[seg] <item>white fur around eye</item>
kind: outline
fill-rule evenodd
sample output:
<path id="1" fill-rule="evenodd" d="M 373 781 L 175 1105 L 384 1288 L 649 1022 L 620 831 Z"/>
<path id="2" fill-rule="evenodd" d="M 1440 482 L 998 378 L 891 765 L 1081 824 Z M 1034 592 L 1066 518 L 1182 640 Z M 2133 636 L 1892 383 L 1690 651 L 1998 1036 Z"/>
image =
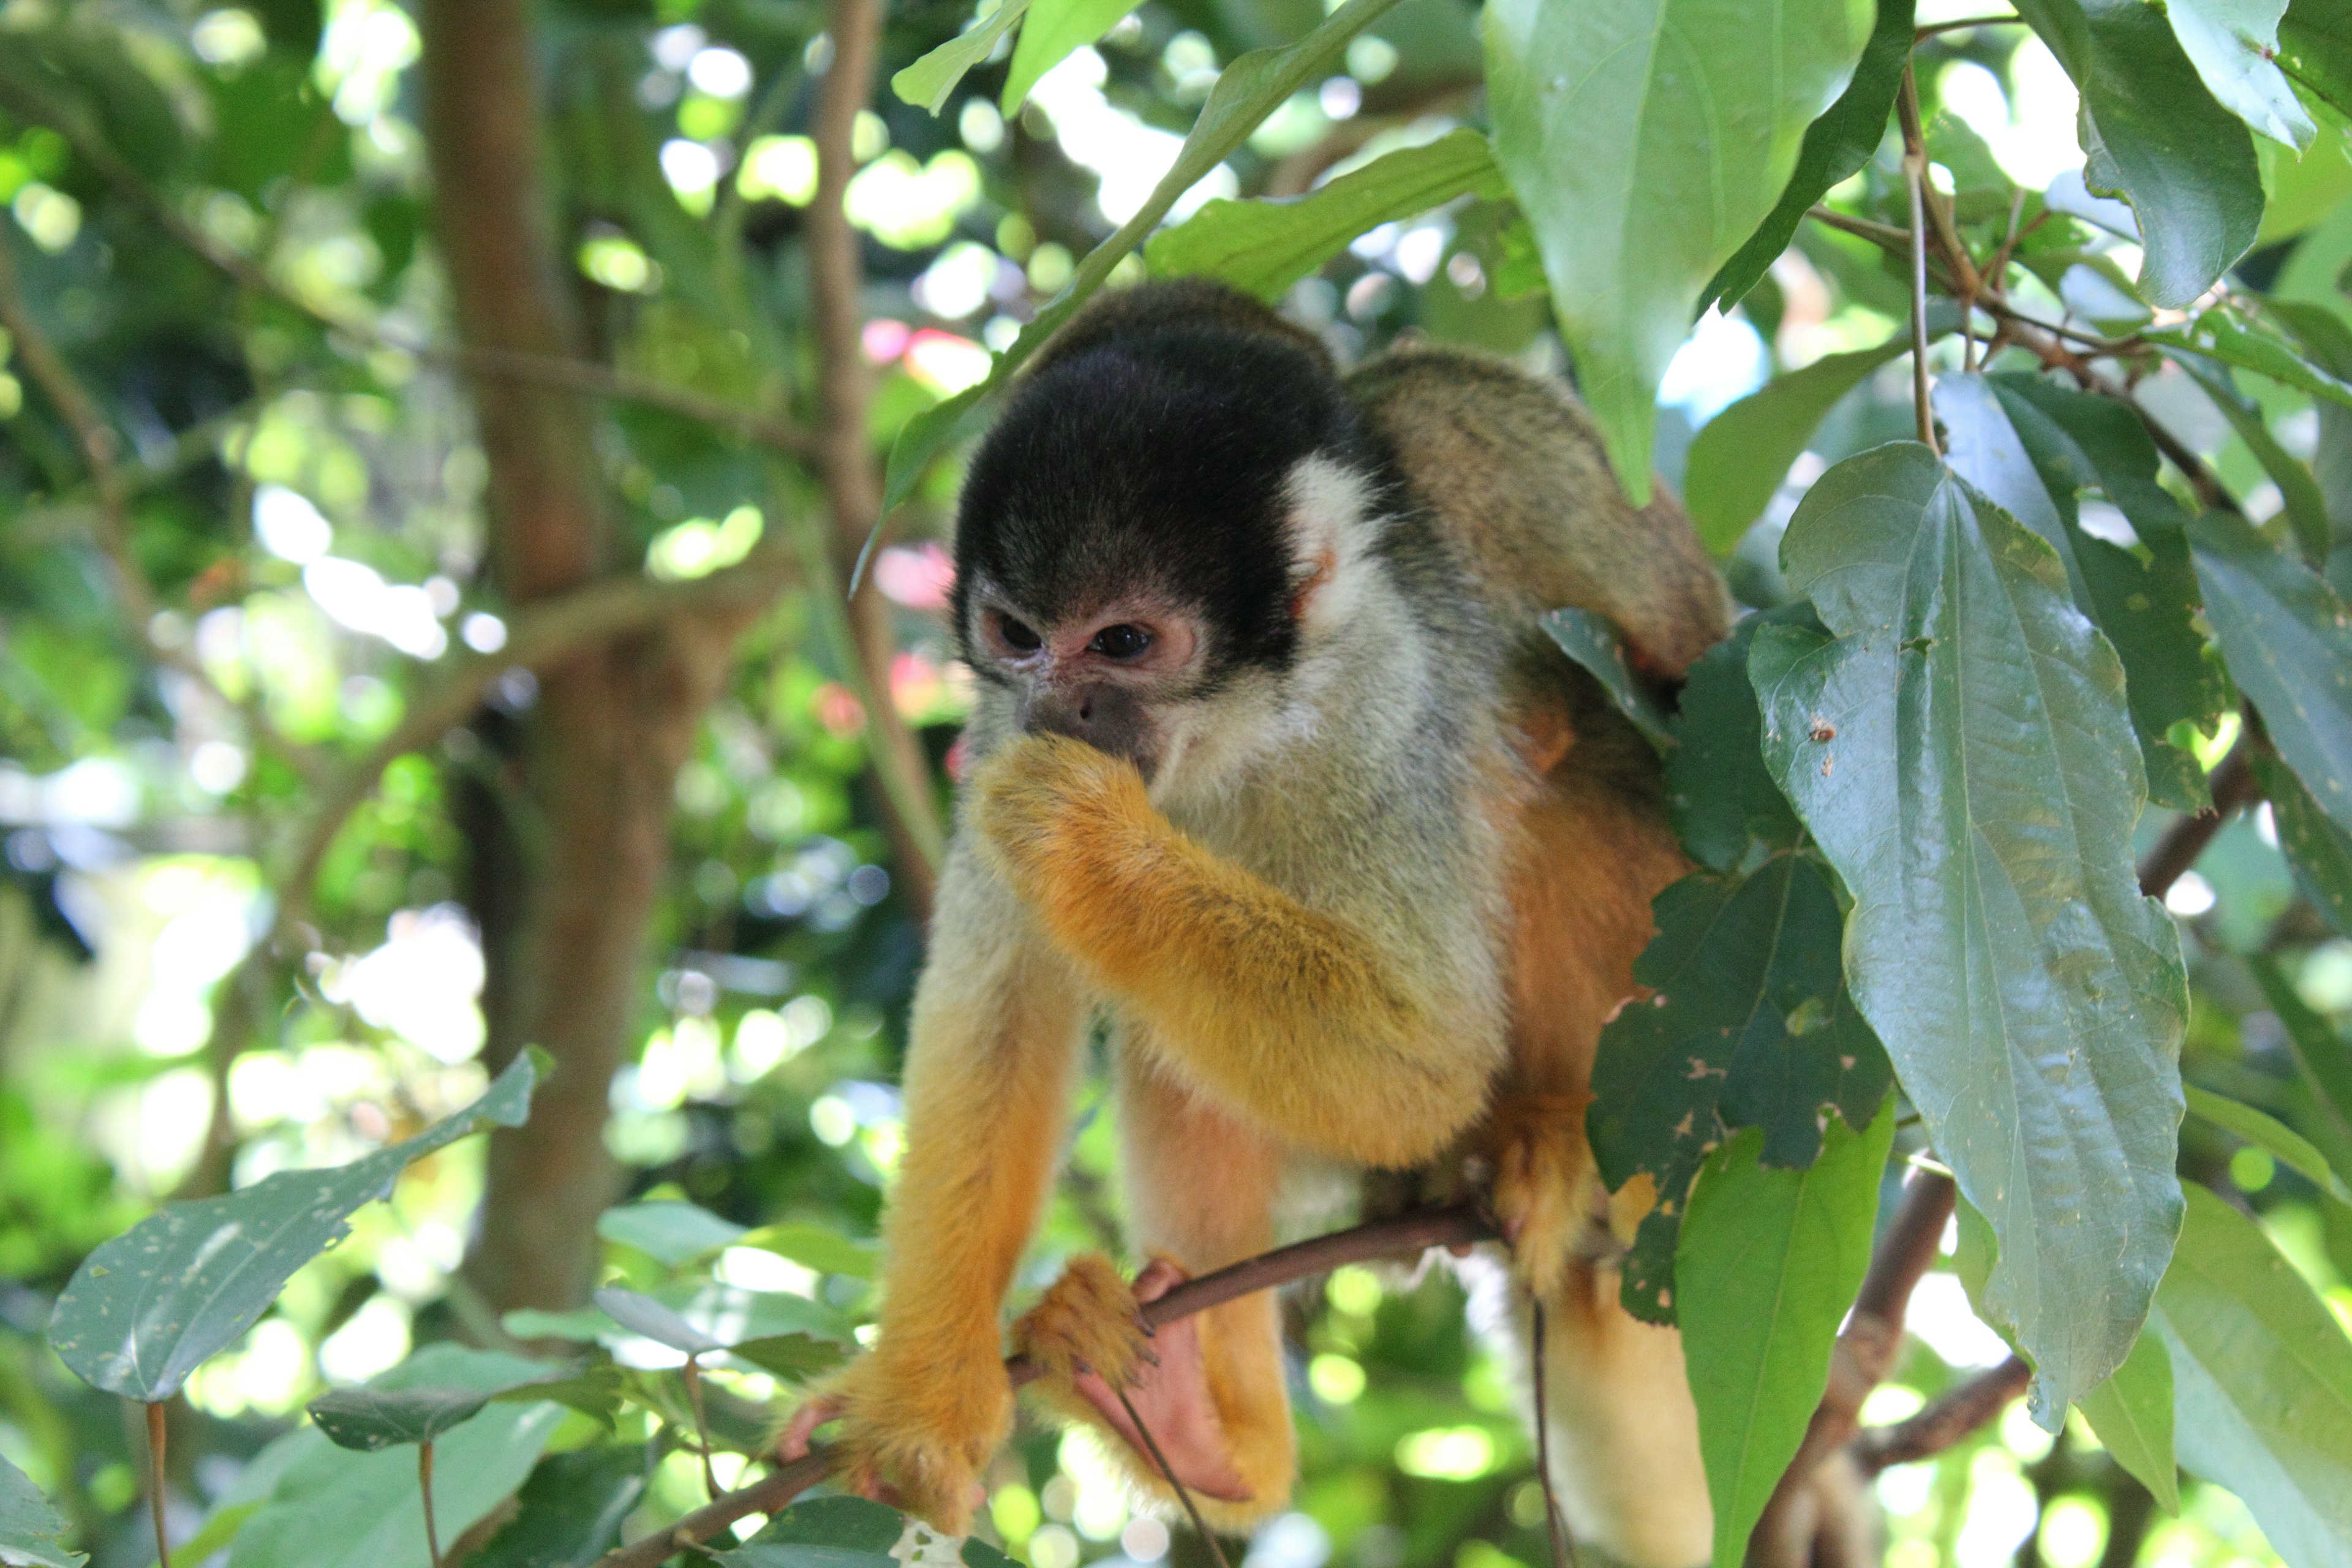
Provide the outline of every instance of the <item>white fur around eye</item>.
<path id="1" fill-rule="evenodd" d="M 1288 525 L 1294 579 L 1300 585 L 1302 623 L 1312 632 L 1344 623 L 1361 604 L 1378 568 L 1370 557 L 1382 521 L 1373 510 L 1373 485 L 1368 475 L 1318 454 L 1300 460 L 1287 476 Z"/>

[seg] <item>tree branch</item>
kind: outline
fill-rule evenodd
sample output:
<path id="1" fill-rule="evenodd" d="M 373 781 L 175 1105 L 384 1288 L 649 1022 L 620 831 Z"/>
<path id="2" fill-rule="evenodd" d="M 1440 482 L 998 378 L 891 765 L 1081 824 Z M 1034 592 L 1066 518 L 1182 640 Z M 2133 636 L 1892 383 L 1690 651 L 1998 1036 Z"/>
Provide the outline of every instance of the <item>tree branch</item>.
<path id="1" fill-rule="evenodd" d="M 1416 1255 L 1433 1247 L 1461 1247 L 1496 1237 L 1492 1222 L 1474 1205 L 1406 1213 L 1283 1247 L 1188 1281 L 1143 1307 L 1143 1318 L 1155 1329 L 1231 1300 L 1354 1263 L 1402 1254 Z M 609 1552 L 593 1568 L 657 1568 L 678 1552 L 710 1539 L 749 1514 L 776 1512 L 827 1476 L 830 1456 L 819 1448 L 680 1518 L 670 1529 Z M 1017 1358 L 1007 1362 L 1007 1375 L 1017 1387 L 1038 1374 Z"/>
<path id="2" fill-rule="evenodd" d="M 2210 809 L 2183 816 L 2174 823 L 2145 858 L 2138 870 L 2139 889 L 2147 897 L 2161 899 L 2181 875 L 2190 869 L 2232 811 L 2255 800 L 2260 793 L 2247 757 L 2247 742 L 2242 737 L 2209 778 L 2213 805 Z"/>
<path id="3" fill-rule="evenodd" d="M 1955 1387 L 1905 1421 L 1860 1432 L 1853 1446 L 1853 1456 L 1865 1475 L 1874 1475 L 1890 1467 L 1926 1458 L 1947 1450 L 1994 1418 L 2027 1388 L 2032 1368 L 2015 1354 Z"/>

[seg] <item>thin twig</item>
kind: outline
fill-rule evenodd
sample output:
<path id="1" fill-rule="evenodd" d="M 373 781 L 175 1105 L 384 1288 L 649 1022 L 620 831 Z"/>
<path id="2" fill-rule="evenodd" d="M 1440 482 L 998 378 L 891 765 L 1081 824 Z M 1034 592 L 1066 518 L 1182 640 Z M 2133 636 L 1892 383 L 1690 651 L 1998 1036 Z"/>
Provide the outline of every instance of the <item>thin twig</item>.
<path id="1" fill-rule="evenodd" d="M 1144 1321 L 1154 1329 L 1226 1302 L 1353 1263 L 1495 1239 L 1494 1224 L 1473 1204 L 1400 1215 L 1276 1249 L 1190 1280 L 1142 1307 Z M 829 1475 L 832 1456 L 824 1448 L 817 1448 L 680 1518 L 672 1527 L 608 1552 L 593 1568 L 659 1568 L 670 1556 L 714 1536 L 748 1514 L 775 1512 Z M 1008 1377 L 1018 1386 L 1038 1374 L 1024 1361 L 1007 1362 Z"/>
<path id="2" fill-rule="evenodd" d="M 1915 44 L 1944 33 L 1983 26 L 2022 24 L 2025 19 L 2015 14 L 1980 16 L 1927 25 L 1915 28 Z"/>
<path id="3" fill-rule="evenodd" d="M 1206 1544 L 1221 1568 L 1231 1568 L 1221 1543 L 1207 1524 L 1189 1489 L 1177 1476 L 1123 1388 L 1116 1388 L 1114 1392 L 1127 1415 L 1143 1442 L 1150 1458 L 1174 1491 L 1200 1537 Z"/>
<path id="4" fill-rule="evenodd" d="M 1905 120 L 1904 173 L 1908 195 L 1910 223 L 1912 364 L 1916 433 L 1920 442 L 1940 457 L 1940 447 L 1936 437 L 1928 363 L 1928 333 L 1927 321 L 1927 257 L 1924 189 L 1926 183 L 1926 153 L 1923 141 L 1916 134 L 1916 86 L 1910 66 L 1906 61 L 1899 97 L 1913 106 Z"/>
<path id="5" fill-rule="evenodd" d="M 165 1472 L 167 1447 L 167 1407 L 163 1402 L 148 1402 L 145 1406 L 150 1464 L 149 1487 L 150 1513 L 158 1552 L 158 1568 L 171 1568 L 166 1527 Z"/>
<path id="6" fill-rule="evenodd" d="M 418 1445 L 418 1472 L 430 1568 L 441 1568 L 443 1559 L 439 1545 L 434 1500 L 434 1444 L 429 1438 Z"/>
<path id="7" fill-rule="evenodd" d="M 1867 1477 L 1891 1467 L 1925 1458 L 1947 1450 L 1991 1420 L 2024 1392 L 2032 1373 L 2030 1365 L 2015 1354 L 1955 1387 L 1905 1421 L 1860 1432 L 1852 1447 L 1855 1461 Z"/>
<path id="8" fill-rule="evenodd" d="M 681 1368 L 681 1373 L 695 1422 L 698 1453 L 706 1486 L 706 1500 L 716 1500 L 719 1491 L 712 1464 L 711 1441 L 705 1406 L 698 1361 L 696 1355 L 688 1354 Z"/>
<path id="9" fill-rule="evenodd" d="M 1531 1300 L 1530 1366 L 1538 1477 L 1546 1509 L 1548 1542 L 1552 1568 L 1577 1568 L 1577 1553 L 1573 1538 L 1567 1525 L 1556 1493 L 1549 1450 L 1547 1349 L 1547 1316 L 1540 1297 Z"/>

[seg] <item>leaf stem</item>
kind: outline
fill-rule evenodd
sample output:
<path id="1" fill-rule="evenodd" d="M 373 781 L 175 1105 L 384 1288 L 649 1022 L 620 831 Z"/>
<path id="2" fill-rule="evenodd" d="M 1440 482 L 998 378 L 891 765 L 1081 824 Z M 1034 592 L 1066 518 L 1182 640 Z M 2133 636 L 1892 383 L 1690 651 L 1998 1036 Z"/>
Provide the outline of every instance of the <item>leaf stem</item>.
<path id="1" fill-rule="evenodd" d="M 2022 24 L 2025 18 L 2013 13 L 2005 15 L 1985 15 L 1926 25 L 1915 29 L 1915 44 L 1947 32 L 1969 29 L 1981 26 Z"/>
<path id="2" fill-rule="evenodd" d="M 1574 1540 L 1566 1523 L 1555 1489 L 1549 1440 L 1547 1340 L 1547 1317 L 1540 1296 L 1531 1299 L 1530 1367 L 1538 1476 L 1546 1508 L 1548 1542 L 1552 1568 L 1578 1568 L 1579 1560 Z"/>
<path id="3" fill-rule="evenodd" d="M 698 1357 L 689 1353 L 680 1370 L 695 1419 L 698 1450 L 706 1488 L 706 1500 L 716 1500 L 719 1493 L 711 1460 L 711 1445 Z"/>
<path id="4" fill-rule="evenodd" d="M 1926 152 L 1919 126 L 1915 77 L 1911 62 L 1906 61 L 1897 98 L 1905 144 L 1903 169 L 1908 195 L 1910 231 L 1913 384 L 1916 429 L 1919 441 L 1940 458 L 1942 452 L 1936 437 L 1927 357 L 1927 289 Z"/>
<path id="5" fill-rule="evenodd" d="M 149 1402 L 145 1405 L 150 1462 L 149 1490 L 150 1512 L 157 1549 L 159 1568 L 171 1568 L 166 1527 L 165 1469 L 167 1445 L 166 1405 L 162 1402 Z"/>
<path id="6" fill-rule="evenodd" d="M 1174 1491 L 1199 1535 L 1213 1556 L 1219 1568 L 1231 1568 L 1223 1547 L 1208 1526 L 1189 1489 L 1177 1476 L 1123 1388 L 1114 1388 L 1117 1397 L 1144 1444 L 1150 1458 Z"/>
<path id="7" fill-rule="evenodd" d="M 418 1467 L 426 1542 L 431 1568 L 441 1568 L 442 1557 L 438 1539 L 433 1496 L 434 1443 L 428 1438 L 419 1444 Z"/>

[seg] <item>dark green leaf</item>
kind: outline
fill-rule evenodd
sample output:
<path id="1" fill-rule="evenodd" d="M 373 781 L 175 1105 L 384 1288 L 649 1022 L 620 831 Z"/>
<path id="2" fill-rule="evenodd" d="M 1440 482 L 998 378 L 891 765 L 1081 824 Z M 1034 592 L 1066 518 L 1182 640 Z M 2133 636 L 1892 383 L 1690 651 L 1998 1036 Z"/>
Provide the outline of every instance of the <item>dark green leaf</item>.
<path id="1" fill-rule="evenodd" d="M 2190 1185 L 2186 1222 L 2152 1321 L 2167 1340 L 2176 1388 L 2176 1438 L 2181 1464 L 2199 1476 L 2228 1488 L 2244 1502 L 2274 1551 L 2294 1568 L 2343 1568 L 2352 1562 L 2352 1340 L 2258 1226 L 2211 1193 Z"/>
<path id="2" fill-rule="evenodd" d="M 2313 470 L 2287 452 L 2270 431 L 2261 408 L 2237 386 L 2224 365 L 2198 354 L 2168 349 L 2166 355 L 2193 378 L 2250 449 L 2281 493 L 2284 510 L 2305 558 L 2317 567 L 2326 564 L 2330 535 L 2326 501 Z"/>
<path id="3" fill-rule="evenodd" d="M 74 1373 L 99 1389 L 145 1403 L 170 1398 L 197 1365 L 237 1339 L 263 1314 L 296 1270 L 346 1235 L 348 1215 L 368 1202 L 385 1196 L 406 1164 L 483 1127 L 521 1125 L 538 1072 L 532 1057 L 518 1058 L 477 1103 L 417 1136 L 344 1166 L 279 1173 L 226 1196 L 172 1205 L 89 1255 L 57 1302 L 48 1331 L 51 1345 Z"/>
<path id="4" fill-rule="evenodd" d="M 2257 754 L 2252 761 L 2262 792 L 2270 803 L 2280 844 L 2298 888 L 2339 935 L 2352 936 L 2352 837 L 2328 818 L 2290 768 L 2273 757 Z"/>
<path id="5" fill-rule="evenodd" d="M 727 1354 L 789 1382 L 802 1382 L 833 1370 L 846 1358 L 842 1346 L 802 1333 L 788 1333 L 744 1342 L 730 1347 Z"/>
<path id="6" fill-rule="evenodd" d="M 607 1361 L 580 1366 L 570 1373 L 554 1375 L 546 1381 L 520 1385 L 491 1395 L 497 1403 L 541 1400 L 560 1404 L 599 1423 L 609 1433 L 616 1430 L 615 1417 L 624 1396 L 625 1380 L 620 1369 Z"/>
<path id="7" fill-rule="evenodd" d="M 766 1543 L 754 1542 L 731 1551 L 714 1553 L 711 1560 L 725 1568 L 898 1568 L 898 1560 L 886 1553 L 847 1550 L 835 1547 L 793 1543 Z"/>
<path id="8" fill-rule="evenodd" d="M 2154 799 L 2179 810 L 2199 810 L 2210 803 L 2204 773 L 2193 755 L 2168 740 L 2176 723 L 2210 731 L 2228 700 L 2227 684 L 2194 622 L 2199 597 L 2185 531 L 2189 513 L 2157 482 L 2158 453 L 2138 416 L 2116 400 L 2062 388 L 2033 375 L 1940 378 L 1935 398 L 1948 432 L 1951 467 L 2052 544 L 2065 565 L 2074 600 L 2112 642 L 2126 671 L 2126 694 Z M 2079 491 L 2102 489 L 2133 524 L 2145 555 L 2087 533 L 2081 526 Z"/>
<path id="9" fill-rule="evenodd" d="M 2273 547 L 2240 516 L 2213 510 L 2199 517 L 2189 531 L 2206 610 L 2234 680 L 2261 713 L 2273 742 L 2337 828 L 2352 833 L 2352 616 L 2325 580 L 2301 562 Z"/>
<path id="10" fill-rule="evenodd" d="M 2309 145 L 2318 131 L 2273 59 L 2278 52 L 2277 26 L 2286 8 L 2285 0 L 2169 0 L 2165 9 L 2178 41 L 2214 99 L 2256 132 L 2301 152 Z"/>
<path id="11" fill-rule="evenodd" d="M 693 1204 L 671 1201 L 641 1203 L 605 1210 L 597 1222 L 598 1234 L 604 1239 L 631 1246 L 672 1267 L 683 1265 L 743 1241 L 750 1231 Z"/>
<path id="12" fill-rule="evenodd" d="M 2175 1394 L 2169 1356 L 2160 1331 L 2152 1326 L 2142 1331 L 2126 1360 L 2107 1380 L 2085 1394 L 2078 1404 L 2083 1415 L 2116 1461 L 2143 1484 L 2168 1512 L 2179 1512 L 2174 1437 Z"/>
<path id="13" fill-rule="evenodd" d="M 2279 63 L 2285 73 L 2314 99 L 2326 103 L 2339 115 L 2352 116 L 2352 7 L 2340 0 L 2304 0 L 2290 5 L 2279 30 Z"/>
<path id="14" fill-rule="evenodd" d="M 2255 242 L 2264 205 L 2258 163 L 2248 130 L 2208 92 L 2158 7 L 2132 0 L 2028 0 L 2019 7 L 2081 89 L 2080 136 L 2088 160 L 2084 177 L 2093 192 L 2126 198 L 2134 209 L 2146 248 L 2140 291 L 2153 304 L 2178 309 L 2192 302 Z"/>
<path id="15" fill-rule="evenodd" d="M 2329 1107 L 2341 1124 L 2352 1129 L 2352 1049 L 2328 1020 L 2311 1009 L 2268 953 L 2247 957 L 2247 965 L 2284 1031 L 2299 1068 L 2322 1103 Z"/>
<path id="16" fill-rule="evenodd" d="M 1634 964 L 1635 979 L 1654 993 L 1645 1005 L 1627 1005 L 1604 1029 L 1596 1054 L 1587 1128 L 1601 1173 L 1613 1191 L 1641 1173 L 1652 1177 L 1658 1201 L 1643 1221 L 1623 1272 L 1622 1297 L 1628 1310 L 1650 1321 L 1665 1321 L 1673 1309 L 1672 1265 L 1685 1194 L 1704 1158 L 1736 1127 L 1759 1127 L 1763 1158 L 1775 1166 L 1801 1166 L 1815 1159 L 1829 1113 L 1860 1123 L 1874 1112 L 1891 1080 L 1885 1056 L 1846 997 L 1837 955 L 1842 916 L 1823 868 L 1809 855 L 1781 854 L 1744 878 L 1699 873 L 1672 884 L 1653 902 L 1658 933 Z"/>
<path id="17" fill-rule="evenodd" d="M 1716 272 L 1755 234 L 1790 183 L 1807 129 L 1845 90 L 1872 26 L 1869 0 L 1781 0 L 1767 7 L 1720 0 L 1601 0 L 1574 6 L 1533 0 L 1493 0 L 1485 9 L 1488 94 L 1496 155 L 1539 241 L 1560 327 L 1620 483 L 1637 505 L 1649 499 L 1656 389 Z"/>
<path id="18" fill-rule="evenodd" d="M 1922 446 L 1900 442 L 1847 460 L 1815 483 L 1785 535 L 1782 563 L 1792 584 L 1811 594 L 1833 641 L 1785 626 L 1759 629 L 1749 663 L 1765 717 L 1765 759 L 1855 899 L 1846 939 L 1847 979 L 1963 1193 L 1991 1220 L 2002 1245 L 1985 1303 L 2037 1366 L 2032 1409 L 2046 1429 L 2124 1359 L 2164 1268 L 2179 1212 L 2174 1142 L 2182 1106 L 2177 1064 L 2188 1007 L 2178 932 L 2160 905 L 2137 892 L 2130 844 L 2146 791 L 2115 653 L 2072 603 L 2063 569 L 2048 544 L 1970 490 Z"/>
<path id="19" fill-rule="evenodd" d="M 334 1391 L 310 1403 L 309 1411 L 320 1429 L 340 1447 L 366 1451 L 430 1441 L 478 1414 L 489 1401 L 489 1393 L 440 1388 L 379 1389 L 360 1387 Z"/>
<path id="20" fill-rule="evenodd" d="M 969 1568 L 1013 1568 L 1013 1561 L 1000 1551 L 976 1537 L 965 1539 L 960 1550 L 961 1561 Z"/>
<path id="21" fill-rule="evenodd" d="M 881 1503 L 853 1496 L 835 1496 L 798 1501 L 774 1517 L 751 1541 L 758 1544 L 796 1544 L 827 1547 L 845 1551 L 886 1553 L 899 1542 L 907 1521 L 898 1510 Z"/>
<path id="22" fill-rule="evenodd" d="M 2256 374 L 2326 401 L 2352 407 L 2352 384 L 2307 361 L 2281 338 L 2236 324 L 2217 309 L 2184 326 L 2151 331 L 2144 335 L 2159 345 L 2184 349 Z"/>
<path id="23" fill-rule="evenodd" d="M 851 1239 L 820 1226 L 803 1223 L 785 1223 L 761 1227 L 741 1237 L 740 1245 L 775 1253 L 816 1272 L 837 1274 L 862 1280 L 874 1279 L 878 1265 L 878 1247 L 872 1242 Z"/>
<path id="24" fill-rule="evenodd" d="M 1280 200 L 1211 201 L 1185 223 L 1153 237 L 1145 252 L 1154 276 L 1207 274 L 1270 300 L 1313 272 L 1355 238 L 1382 223 L 1408 218 L 1468 193 L 1496 199 L 1506 191 L 1483 135 L 1465 128 L 1428 144 L 1393 152 L 1303 196 Z"/>
<path id="25" fill-rule="evenodd" d="M 1026 20 L 1013 53 L 1000 102 L 1001 111 L 1009 118 L 1017 112 L 1038 79 L 1075 50 L 1094 42 L 1138 4 L 1140 0 L 1032 0 Z"/>
<path id="26" fill-rule="evenodd" d="M 1663 750 L 1672 745 L 1668 717 L 1646 686 L 1632 671 L 1625 658 L 1622 641 L 1614 626 L 1601 614 L 1580 609 L 1560 609 L 1541 616 L 1543 628 L 1562 651 L 1598 680 L 1610 700 L 1652 742 Z"/>
<path id="27" fill-rule="evenodd" d="M 2248 1142 L 2264 1150 L 2340 1202 L 2352 1205 L 2352 1189 L 2334 1172 L 2320 1151 L 2291 1129 L 2259 1110 L 2190 1085 L 2186 1089 L 2189 1110 Z"/>
<path id="28" fill-rule="evenodd" d="M 1912 0 L 1879 0 L 1874 28 L 1844 92 L 1805 132 L 1795 168 L 1770 215 L 1706 286 L 1699 308 L 1718 302 L 1726 311 L 1746 296 L 1790 243 L 1809 210 L 1833 186 L 1859 171 L 1870 160 L 1886 133 L 1888 120 L 1913 43 L 1914 10 Z"/>
<path id="29" fill-rule="evenodd" d="M 646 1454 L 641 1446 L 598 1446 L 551 1456 L 541 1461 L 517 1494 L 517 1512 L 479 1552 L 465 1560 L 465 1568 L 592 1568 L 599 1557 L 616 1544 L 625 1521 L 644 1497 L 646 1484 Z"/>
<path id="30" fill-rule="evenodd" d="M 65 1544 L 68 1526 L 30 1479 L 4 1458 L 0 1458 L 0 1563 L 9 1568 L 77 1568 L 87 1560 L 84 1554 L 68 1551 Z"/>
<path id="31" fill-rule="evenodd" d="M 902 101 L 922 107 L 935 116 L 940 112 L 967 72 L 987 59 L 1004 33 L 1022 18 L 1028 7 L 1028 0 L 1003 0 L 991 16 L 896 73 L 891 79 L 892 90 Z"/>
<path id="32" fill-rule="evenodd" d="M 1748 670 L 1748 649 L 1757 627 L 1769 621 L 1812 619 L 1809 605 L 1744 618 L 1731 637 L 1705 653 L 1689 668 L 1673 727 L 1677 744 L 1664 755 L 1664 780 L 1669 816 L 1685 852 L 1699 864 L 1723 872 L 1746 864 L 1758 845 L 1769 849 L 1792 848 L 1802 839 L 1802 828 L 1760 759 L 1761 721 Z"/>
<path id="33" fill-rule="evenodd" d="M 1896 1118 L 1882 1109 L 1864 1131 L 1828 1126 L 1817 1160 L 1803 1170 L 1771 1169 L 1759 1163 L 1764 1135 L 1744 1131 L 1707 1162 L 1693 1190 L 1675 1253 L 1677 1314 L 1714 1514 L 1714 1568 L 1740 1568 L 1749 1534 L 1803 1436 L 1825 1388 L 1837 1331 L 1869 1266 L 1879 1190 Z"/>

